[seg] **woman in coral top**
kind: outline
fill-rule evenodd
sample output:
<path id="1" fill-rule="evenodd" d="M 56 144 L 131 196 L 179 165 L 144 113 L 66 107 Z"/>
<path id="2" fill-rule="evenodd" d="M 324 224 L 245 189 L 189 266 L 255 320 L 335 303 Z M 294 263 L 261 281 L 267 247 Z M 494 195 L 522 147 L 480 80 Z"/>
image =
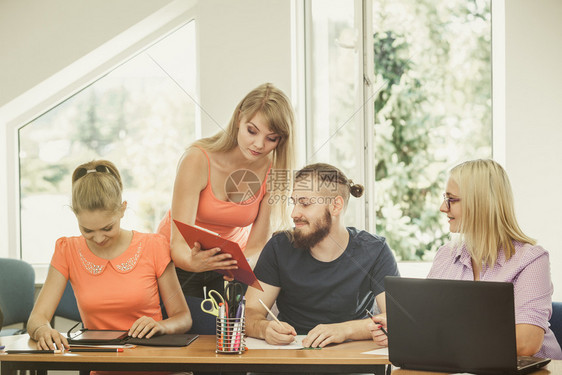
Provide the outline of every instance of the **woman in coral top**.
<path id="1" fill-rule="evenodd" d="M 190 313 L 180 287 L 169 252 L 168 242 L 162 235 L 148 234 L 121 229 L 120 224 L 126 208 L 126 202 L 122 201 L 122 182 L 119 172 L 111 162 L 99 160 L 83 164 L 74 171 L 72 178 L 72 209 L 76 216 L 82 236 L 57 239 L 55 250 L 45 283 L 39 295 L 28 322 L 28 330 L 32 339 L 36 340 L 40 349 L 57 349 L 68 348 L 67 339 L 49 325 L 66 285 L 67 279 L 71 282 L 84 326 L 89 329 L 127 330 L 131 337 L 150 337 L 156 334 L 184 333 L 190 329 L 192 322 Z M 160 304 L 161 297 L 169 317 L 163 320 Z"/>
<path id="2" fill-rule="evenodd" d="M 271 223 L 273 218 L 288 223 L 289 216 L 286 210 L 294 157 L 294 118 L 292 106 L 286 95 L 270 83 L 265 83 L 251 91 L 236 107 L 227 129 L 211 137 L 196 141 L 181 157 L 177 170 L 171 209 L 158 228 L 158 232 L 170 238 L 171 256 L 177 268 L 178 276 L 185 295 L 203 297 L 203 287 L 223 291 L 223 276 L 212 270 L 237 268 L 236 263 L 228 254 L 219 254 L 220 248 L 202 249 L 197 243 L 193 249 L 189 247 L 175 225 L 171 225 L 172 219 L 188 224 L 203 227 L 238 243 L 253 266 L 270 235 L 273 228 L 281 228 L 282 224 Z"/>

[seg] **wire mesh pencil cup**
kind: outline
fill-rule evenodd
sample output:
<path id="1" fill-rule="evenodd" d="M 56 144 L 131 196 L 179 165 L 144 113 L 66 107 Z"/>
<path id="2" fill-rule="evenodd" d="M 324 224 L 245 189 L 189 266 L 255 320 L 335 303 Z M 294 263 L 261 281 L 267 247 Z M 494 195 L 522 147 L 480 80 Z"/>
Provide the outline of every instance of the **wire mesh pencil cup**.
<path id="1" fill-rule="evenodd" d="M 218 317 L 216 320 L 216 353 L 241 354 L 245 349 L 245 316 L 238 318 L 222 318 Z"/>

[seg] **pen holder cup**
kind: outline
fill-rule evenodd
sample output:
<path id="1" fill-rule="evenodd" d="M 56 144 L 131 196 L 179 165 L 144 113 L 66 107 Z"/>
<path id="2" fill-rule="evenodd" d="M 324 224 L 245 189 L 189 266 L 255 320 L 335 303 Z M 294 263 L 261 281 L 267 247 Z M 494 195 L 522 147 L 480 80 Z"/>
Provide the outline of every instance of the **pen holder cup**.
<path id="1" fill-rule="evenodd" d="M 243 316 L 239 318 L 216 318 L 216 353 L 241 354 L 245 349 L 245 317 Z"/>

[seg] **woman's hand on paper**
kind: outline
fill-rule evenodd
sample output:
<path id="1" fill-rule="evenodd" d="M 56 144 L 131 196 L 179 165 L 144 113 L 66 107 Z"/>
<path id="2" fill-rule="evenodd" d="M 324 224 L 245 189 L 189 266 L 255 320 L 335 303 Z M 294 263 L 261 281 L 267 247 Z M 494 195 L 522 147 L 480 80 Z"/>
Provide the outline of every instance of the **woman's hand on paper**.
<path id="1" fill-rule="evenodd" d="M 224 270 L 238 269 L 236 260 L 230 259 L 233 257 L 227 253 L 218 254 L 221 252 L 221 248 L 215 248 L 203 250 L 201 249 L 201 245 L 197 242 L 195 242 L 194 246 L 191 250 L 190 258 L 191 272 L 201 272 L 215 270 L 219 269 Z"/>
<path id="2" fill-rule="evenodd" d="M 386 331 L 387 327 L 386 314 L 380 314 L 372 317 L 372 322 L 368 324 L 368 327 L 371 332 L 372 337 L 374 342 L 378 345 L 383 347 L 388 346 L 388 338 L 386 334 L 380 329 L 381 325 Z"/>
<path id="3" fill-rule="evenodd" d="M 44 350 L 58 350 L 69 349 L 69 345 L 67 339 L 60 334 L 57 330 L 52 328 L 48 324 L 38 328 L 34 334 L 34 338 L 37 342 L 37 349 Z"/>
<path id="4" fill-rule="evenodd" d="M 274 320 L 269 321 L 265 331 L 265 339 L 268 344 L 277 345 L 286 345 L 292 343 L 295 339 L 296 334 L 297 336 L 296 330 L 289 324 L 285 322 L 280 322 L 281 324 Z"/>

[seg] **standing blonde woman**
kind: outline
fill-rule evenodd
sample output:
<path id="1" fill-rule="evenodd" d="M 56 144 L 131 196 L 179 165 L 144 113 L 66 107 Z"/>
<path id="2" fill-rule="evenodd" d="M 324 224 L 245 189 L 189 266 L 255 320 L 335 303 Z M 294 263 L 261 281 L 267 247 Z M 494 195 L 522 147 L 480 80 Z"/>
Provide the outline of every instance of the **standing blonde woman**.
<path id="1" fill-rule="evenodd" d="M 439 249 L 427 278 L 511 282 L 514 286 L 517 354 L 523 356 L 534 356 L 547 358 L 562 359 L 562 352 L 548 323 L 552 313 L 552 298 L 553 287 L 550 275 L 549 253 L 521 231 L 516 219 L 511 185 L 505 170 L 494 160 L 473 160 L 461 164 L 451 169 L 440 211 L 447 215 L 450 232 L 459 234 L 459 238 L 446 244 Z M 384 336 L 374 323 L 372 329 L 373 338 L 379 343 L 387 343 Z M 385 325 L 384 316 L 374 320 Z"/>
<path id="2" fill-rule="evenodd" d="M 75 293 L 81 318 L 86 329 L 128 330 L 131 337 L 150 337 L 157 334 L 185 333 L 192 325 L 191 315 L 181 291 L 170 257 L 168 244 L 164 236 L 121 229 L 120 223 L 127 205 L 122 199 L 122 181 L 117 168 L 109 161 L 100 160 L 83 164 L 76 168 L 72 176 L 72 209 L 76 216 L 81 236 L 58 238 L 47 277 L 28 322 L 28 331 L 32 339 L 38 342 L 38 348 L 48 350 L 68 348 L 67 339 L 49 325 L 69 279 Z M 169 318 L 163 320 L 160 304 L 160 297 L 164 303 Z"/>
<path id="3" fill-rule="evenodd" d="M 250 260 L 250 264 L 254 264 L 273 229 L 279 228 L 275 220 L 288 222 L 287 199 L 291 185 L 288 181 L 294 162 L 294 116 L 292 107 L 286 95 L 269 82 L 259 86 L 246 95 L 235 109 L 227 129 L 211 137 L 198 140 L 184 153 L 179 162 L 174 186 L 171 210 L 160 224 L 158 232 L 170 238 L 171 253 L 184 294 L 203 297 L 203 287 L 223 291 L 223 276 L 213 270 L 220 269 L 236 269 L 236 262 L 230 259 L 230 254 L 219 254 L 220 248 L 201 249 L 198 244 L 190 248 L 171 220 L 177 220 L 187 224 L 194 224 L 220 234 L 224 238 L 237 242 Z"/>

